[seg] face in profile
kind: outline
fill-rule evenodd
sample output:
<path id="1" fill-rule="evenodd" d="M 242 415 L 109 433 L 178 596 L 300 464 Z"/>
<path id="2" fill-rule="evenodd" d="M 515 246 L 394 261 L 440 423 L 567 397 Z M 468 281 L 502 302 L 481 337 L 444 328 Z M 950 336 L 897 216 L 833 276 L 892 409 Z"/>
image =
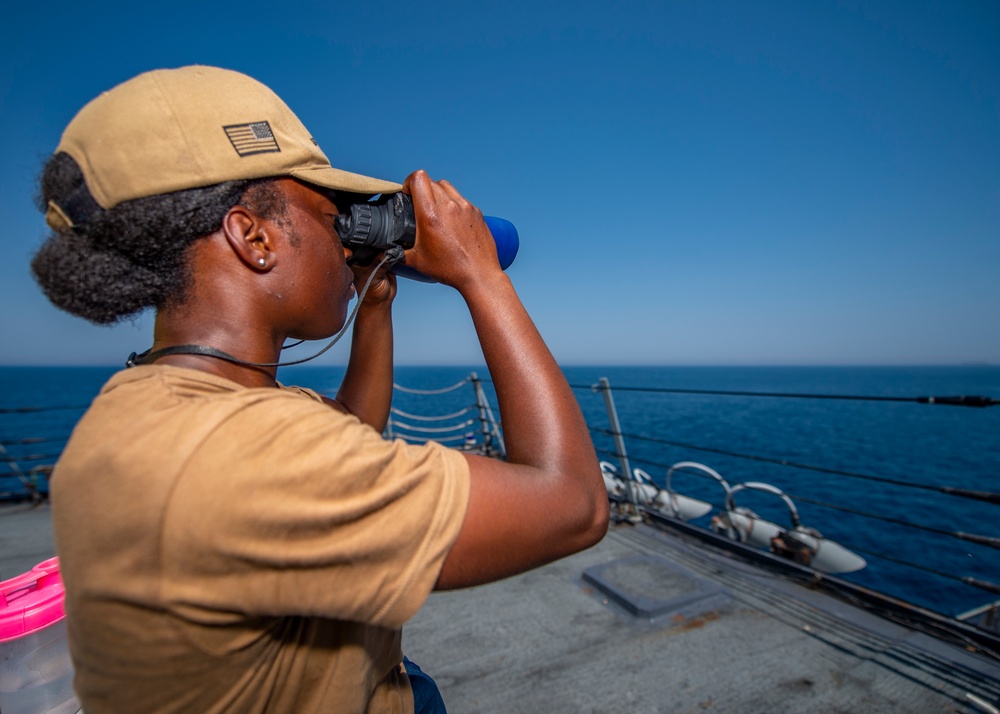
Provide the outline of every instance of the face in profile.
<path id="1" fill-rule="evenodd" d="M 335 228 L 335 220 L 340 211 L 327 193 L 290 179 L 280 181 L 279 187 L 286 199 L 286 212 L 280 223 L 271 221 L 271 228 L 285 234 L 288 240 L 282 242 L 282 251 L 272 277 L 281 278 L 281 305 L 291 338 L 313 340 L 328 337 L 340 330 L 346 320 L 348 305 L 355 293 L 353 273 L 346 263 L 351 254 L 342 244 Z"/>

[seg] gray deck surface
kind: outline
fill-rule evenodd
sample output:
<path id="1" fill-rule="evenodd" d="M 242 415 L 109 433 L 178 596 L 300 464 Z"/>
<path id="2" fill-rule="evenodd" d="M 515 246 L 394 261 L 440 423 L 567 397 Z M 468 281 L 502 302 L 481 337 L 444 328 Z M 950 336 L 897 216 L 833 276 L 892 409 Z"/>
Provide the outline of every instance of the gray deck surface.
<path id="1" fill-rule="evenodd" d="M 470 712 L 580 713 L 589 712 L 741 712 L 983 712 L 965 698 L 968 692 L 996 705 L 1000 700 L 1000 663 L 889 622 L 726 555 L 644 526 L 617 526 L 593 549 L 515 578 L 470 590 L 435 594 L 404 631 L 404 651 L 438 681 L 451 714 Z M 0 580 L 14 576 L 53 554 L 47 505 L 33 509 L 0 506 Z"/>
<path id="2" fill-rule="evenodd" d="M 644 526 L 616 526 L 598 547 L 518 577 L 467 591 L 435 594 L 404 631 L 404 651 L 437 679 L 451 712 L 628 712 L 973 712 L 965 697 L 968 691 L 994 704 L 1000 701 L 1000 661 L 982 659 L 736 560 Z M 592 584 L 580 581 L 582 572 L 604 565 L 604 574 L 618 590 L 630 589 L 643 610 L 674 604 L 679 608 L 653 618 L 633 616 Z M 692 601 L 700 587 L 704 597 Z"/>

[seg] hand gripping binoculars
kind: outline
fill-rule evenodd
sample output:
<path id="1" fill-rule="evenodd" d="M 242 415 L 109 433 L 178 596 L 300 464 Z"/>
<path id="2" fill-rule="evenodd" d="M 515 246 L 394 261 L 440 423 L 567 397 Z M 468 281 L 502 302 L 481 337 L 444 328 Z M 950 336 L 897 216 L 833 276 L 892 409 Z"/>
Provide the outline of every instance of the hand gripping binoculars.
<path id="1" fill-rule="evenodd" d="M 336 217 L 335 227 L 344 246 L 352 250 L 350 264 L 369 265 L 380 252 L 396 252 L 401 259 L 403 250 L 414 246 L 416 231 L 416 225 L 412 200 L 409 195 L 400 192 L 391 194 L 384 194 L 374 200 L 350 205 L 349 209 Z M 505 270 L 512 264 L 519 248 L 519 236 L 513 224 L 503 219 L 484 215 L 484 220 L 495 241 L 501 268 Z M 398 261 L 390 270 L 398 276 L 426 282 L 436 282 Z"/>

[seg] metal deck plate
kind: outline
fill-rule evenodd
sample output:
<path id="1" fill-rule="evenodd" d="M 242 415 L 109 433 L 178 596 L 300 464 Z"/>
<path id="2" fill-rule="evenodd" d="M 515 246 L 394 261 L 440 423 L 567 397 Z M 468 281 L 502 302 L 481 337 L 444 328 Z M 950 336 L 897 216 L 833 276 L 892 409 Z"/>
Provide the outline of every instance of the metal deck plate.
<path id="1" fill-rule="evenodd" d="M 596 589 L 607 601 L 635 617 L 659 622 L 677 617 L 692 618 L 718 608 L 728 600 L 724 590 L 717 583 L 701 577 L 677 564 L 652 555 L 635 555 L 586 569 L 582 574 L 582 581 Z"/>

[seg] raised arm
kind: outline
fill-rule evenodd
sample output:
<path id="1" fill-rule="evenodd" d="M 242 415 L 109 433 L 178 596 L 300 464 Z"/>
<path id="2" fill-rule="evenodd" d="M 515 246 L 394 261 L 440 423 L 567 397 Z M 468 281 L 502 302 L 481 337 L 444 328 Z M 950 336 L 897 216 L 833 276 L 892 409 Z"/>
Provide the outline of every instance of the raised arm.
<path id="1" fill-rule="evenodd" d="M 494 242 L 478 211 L 446 181 L 432 182 L 423 171 L 411 175 L 404 184 L 413 195 L 418 227 L 416 247 L 407 253 L 407 264 L 458 290 L 468 305 L 497 394 L 508 455 L 507 462 L 468 455 L 471 476 L 470 503 L 460 534 L 448 555 L 437 584 L 438 589 L 472 586 L 506 577 L 589 547 L 604 536 L 608 521 L 608 502 L 596 455 L 585 423 L 571 389 L 519 299 L 508 277 L 500 270 Z"/>
<path id="2" fill-rule="evenodd" d="M 380 432 L 384 430 L 388 419 L 392 396 L 393 372 L 393 342 L 391 304 L 396 292 L 395 276 L 381 270 L 374 279 L 358 311 L 353 330 L 352 343 L 348 365 L 334 404 L 354 415 Z M 360 294 L 374 265 L 367 268 L 355 268 L 355 285 Z"/>

